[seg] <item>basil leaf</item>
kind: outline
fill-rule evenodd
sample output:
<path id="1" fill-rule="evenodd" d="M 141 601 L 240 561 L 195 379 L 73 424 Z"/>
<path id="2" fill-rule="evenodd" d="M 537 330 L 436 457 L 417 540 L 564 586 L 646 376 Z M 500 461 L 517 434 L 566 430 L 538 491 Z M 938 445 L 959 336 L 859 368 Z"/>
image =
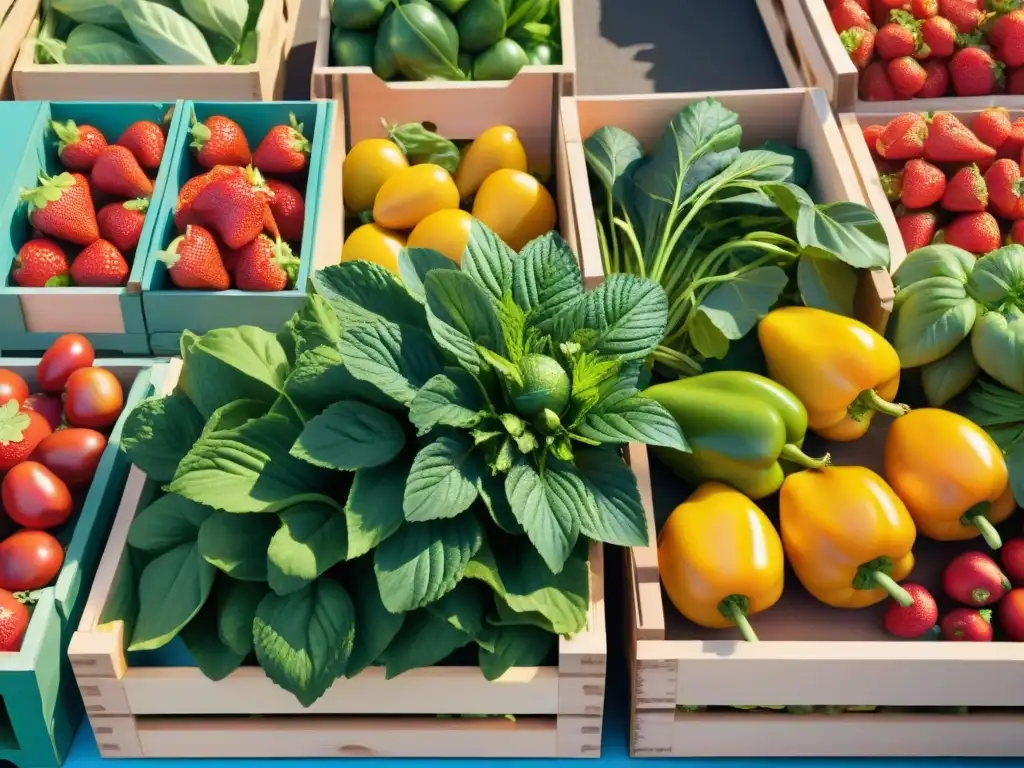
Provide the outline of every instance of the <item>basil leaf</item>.
<path id="1" fill-rule="evenodd" d="M 181 6 L 189 18 L 202 28 L 217 35 L 221 35 L 236 46 L 241 43 L 249 11 L 249 0 L 181 0 Z"/>
<path id="2" fill-rule="evenodd" d="M 121 8 L 122 4 L 120 0 L 50 0 L 50 10 L 62 14 L 80 25 L 98 25 L 108 27 L 114 27 L 125 24 Z"/>
<path id="3" fill-rule="evenodd" d="M 279 513 L 281 525 L 269 542 L 269 547 L 265 547 L 269 585 L 276 594 L 282 595 L 291 593 L 314 581 L 328 570 L 346 559 L 348 552 L 345 514 L 332 505 L 310 501 L 287 508 Z"/>
<path id="4" fill-rule="evenodd" d="M 383 603 L 374 573 L 371 558 L 362 558 L 349 564 L 347 569 L 350 592 L 354 599 L 356 614 L 356 632 L 354 644 L 346 669 L 346 676 L 352 678 L 378 660 L 390 645 L 403 626 L 407 614 L 389 612 Z"/>
<path id="5" fill-rule="evenodd" d="M 473 443 L 463 433 L 450 436 L 441 436 L 421 449 L 417 454 L 411 467 L 405 488 L 403 507 L 405 519 L 411 522 L 421 522 L 445 518 L 454 518 L 469 508 L 477 498 L 477 481 L 485 472 L 481 456 L 475 452 Z"/>
<path id="6" fill-rule="evenodd" d="M 132 42 L 113 31 L 93 24 L 83 23 L 73 29 L 68 36 L 64 54 L 64 63 L 70 65 L 98 65 L 131 66 L 153 65 L 157 63 L 146 49 Z"/>
<path id="7" fill-rule="evenodd" d="M 139 610 L 128 651 L 154 650 L 167 644 L 194 618 L 206 602 L 213 586 L 216 570 L 201 556 L 196 542 L 182 544 L 155 558 L 143 569 L 138 582 Z"/>
<path id="8" fill-rule="evenodd" d="M 173 477 L 178 465 L 202 433 L 204 424 L 203 418 L 187 396 L 180 390 L 167 396 L 150 398 L 139 403 L 126 417 L 121 438 L 121 448 L 127 455 L 130 461 L 141 469 L 152 480 L 159 483 L 169 482 Z"/>
<path id="9" fill-rule="evenodd" d="M 576 430 L 579 435 L 604 443 L 619 443 L 636 442 L 689 452 L 689 447 L 678 424 L 660 403 L 640 395 L 627 397 L 608 398 L 591 409 Z"/>
<path id="10" fill-rule="evenodd" d="M 320 467 L 339 470 L 353 470 L 386 464 L 402 450 L 405 442 L 405 435 L 402 425 L 388 413 L 355 400 L 342 400 L 331 405 L 321 414 L 308 422 L 290 451 L 292 456 Z"/>
<path id="11" fill-rule="evenodd" d="M 136 40 L 164 64 L 179 66 L 204 65 L 212 66 L 218 64 L 199 27 L 186 17 L 158 0 L 123 0 L 123 16 Z"/>
<path id="12" fill-rule="evenodd" d="M 137 550 L 154 554 L 162 554 L 182 544 L 196 542 L 203 522 L 214 512 L 211 508 L 196 503 L 176 494 L 164 494 L 150 504 L 139 511 L 130 526 L 128 537 L 128 545 Z"/>
<path id="13" fill-rule="evenodd" d="M 403 508 L 404 495 L 411 464 L 411 457 L 401 455 L 385 466 L 360 469 L 355 473 L 345 509 L 347 526 L 348 558 L 352 559 L 368 553 L 397 531 L 404 521 Z"/>
<path id="14" fill-rule="evenodd" d="M 527 457 L 520 457 L 508 473 L 505 485 L 506 494 L 513 513 L 525 531 L 527 536 L 552 572 L 557 573 L 561 571 L 565 562 L 576 543 L 579 533 L 578 511 L 586 504 L 586 492 L 580 478 L 571 465 L 557 460 L 548 460 L 541 475 Z"/>
<path id="15" fill-rule="evenodd" d="M 252 516 L 215 512 L 204 521 L 199 530 L 198 542 L 199 552 L 206 561 L 233 579 L 244 581 L 266 582 L 267 578 L 267 549 L 278 527 L 278 520 L 270 515 Z"/>
<path id="16" fill-rule="evenodd" d="M 349 328 L 343 332 L 338 347 L 347 369 L 354 377 L 374 386 L 384 394 L 407 407 L 420 388 L 434 375 L 441 372 L 444 363 L 430 337 L 420 331 L 385 321 L 373 325 L 363 325 Z"/>
<path id="17" fill-rule="evenodd" d="M 409 420 L 417 427 L 420 435 L 425 434 L 438 425 L 466 428 L 475 426 L 481 419 L 481 411 L 484 407 L 479 386 L 471 374 L 459 369 L 448 369 L 445 374 L 432 377 L 416 395 L 410 405 Z"/>
<path id="18" fill-rule="evenodd" d="M 496 680 L 513 667 L 520 666 L 529 667 L 542 665 L 555 647 L 557 636 L 547 630 L 532 626 L 503 626 L 490 629 L 493 650 L 481 648 L 479 652 L 479 663 L 482 673 L 487 680 Z"/>
<path id="19" fill-rule="evenodd" d="M 248 653 L 238 653 L 221 639 L 218 632 L 219 620 L 218 609 L 213 601 L 208 601 L 194 618 L 182 629 L 180 636 L 197 667 L 206 677 L 213 681 L 222 680 L 242 665 Z M 251 620 L 248 630 L 251 644 Z"/>
<path id="20" fill-rule="evenodd" d="M 472 636 L 458 629 L 446 620 L 426 610 L 420 610 L 407 615 L 400 631 L 379 659 L 385 664 L 385 678 L 391 679 L 407 671 L 418 668 L 433 666 L 460 648 L 472 642 Z"/>
<path id="21" fill-rule="evenodd" d="M 485 290 L 494 299 L 500 301 L 511 288 L 516 257 L 516 253 L 488 227 L 479 220 L 474 218 L 470 230 L 470 235 L 463 253 L 461 269 Z"/>

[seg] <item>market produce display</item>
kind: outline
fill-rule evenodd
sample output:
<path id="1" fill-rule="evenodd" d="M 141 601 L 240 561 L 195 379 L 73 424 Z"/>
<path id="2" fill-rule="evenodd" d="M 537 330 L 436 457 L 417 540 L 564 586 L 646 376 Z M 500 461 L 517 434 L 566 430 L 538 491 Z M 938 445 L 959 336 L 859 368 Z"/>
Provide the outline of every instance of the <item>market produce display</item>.
<path id="1" fill-rule="evenodd" d="M 174 223 L 179 233 L 157 256 L 167 265 L 167 277 L 174 288 L 218 291 L 233 288 L 249 291 L 282 291 L 295 285 L 300 262 L 294 254 L 302 241 L 305 212 L 303 173 L 307 170 L 311 145 L 293 114 L 289 124 L 273 126 L 253 152 L 242 128 L 232 119 L 217 114 L 199 122 L 193 117 L 190 145 L 200 172 L 181 185 L 174 211 Z"/>
<path id="2" fill-rule="evenodd" d="M 526 65 L 548 66 L 561 63 L 561 39 L 559 0 L 331 0 L 331 63 L 335 66 L 371 67 L 376 75 L 385 80 L 510 80 Z"/>
<path id="3" fill-rule="evenodd" d="M 127 66 L 160 65 L 184 66 L 197 65 L 248 65 L 256 62 L 259 43 L 256 23 L 263 4 L 260 0 L 182 0 L 181 4 L 147 0 L 44 0 L 41 22 L 35 44 L 35 64 Z"/>
<path id="4" fill-rule="evenodd" d="M 907 252 L 941 241 L 980 256 L 997 249 L 1005 242 L 1024 242 L 1024 201 L 1021 197 L 1022 182 L 1021 157 L 1024 146 L 1024 117 L 1013 119 L 1005 108 L 992 108 L 976 113 L 967 125 L 949 112 L 901 114 L 885 124 L 865 126 L 862 132 L 878 171 L 883 189 L 892 204 Z"/>
<path id="5" fill-rule="evenodd" d="M 1024 506 L 1024 394 L 1004 387 L 988 379 L 980 378 L 970 387 L 960 404 L 960 412 L 974 423 L 985 429 L 1005 455 L 1013 491 L 1018 504 Z M 1023 567 L 1012 562 L 1003 562 L 1011 576 L 1024 580 L 1024 571 L 1016 569 Z"/>
<path id="6" fill-rule="evenodd" d="M 888 268 L 889 250 L 879 219 L 865 206 L 849 202 L 816 204 L 805 189 L 813 176 L 807 152 L 773 142 L 741 152 L 742 129 L 737 115 L 712 98 L 684 107 L 670 122 L 652 154 L 646 157 L 637 138 L 614 126 L 602 127 L 585 140 L 584 147 L 593 187 L 598 188 L 595 211 L 605 273 L 627 272 L 660 282 L 670 299 L 668 331 L 654 358 L 661 365 L 686 376 L 700 373 L 708 360 L 726 358 L 734 344 L 749 334 L 759 319 L 775 306 L 797 302 L 851 317 L 859 269 Z"/>
<path id="7" fill-rule="evenodd" d="M 91 484 L 107 442 L 107 434 L 121 414 L 125 397 L 118 379 L 106 369 L 93 366 L 94 353 L 86 338 L 73 334 L 60 337 L 44 354 L 36 369 L 40 392 L 32 393 L 24 379 L 14 371 L 0 368 L 0 567 L 0 653 L 19 651 L 36 591 L 53 584 L 64 563 L 64 538 L 69 534 L 83 495 Z"/>
<path id="8" fill-rule="evenodd" d="M 518 254 L 476 219 L 459 263 L 429 248 L 402 248 L 397 259 L 399 275 L 366 259 L 350 259 L 317 273 L 309 300 L 277 335 L 251 326 L 182 335 L 182 375 L 172 395 L 146 401 L 127 418 L 122 444 L 131 460 L 148 474 L 156 497 L 136 516 L 128 537 L 131 572 L 124 576 L 122 610 L 132 650 L 158 649 L 179 635 L 205 675 L 218 680 L 253 658 L 273 681 L 310 706 L 341 676 L 353 676 L 375 662 L 390 676 L 475 651 L 484 676 L 493 679 L 512 666 L 545 663 L 558 635 L 573 635 L 586 627 L 589 602 L 588 547 L 592 540 L 628 546 L 647 542 L 647 526 L 636 480 L 616 448 L 631 440 L 685 450 L 680 428 L 659 404 L 638 394 L 642 365 L 664 334 L 668 303 L 658 284 L 632 276 L 613 276 L 595 291 L 584 292 L 576 259 L 566 243 L 553 231 L 531 240 Z"/>
<path id="9" fill-rule="evenodd" d="M 833 25 L 853 63 L 860 71 L 859 97 L 867 102 L 925 98 L 985 96 L 995 93 L 1024 94 L 1024 13 L 1015 2 L 976 0 L 825 0 Z"/>
<path id="10" fill-rule="evenodd" d="M 154 188 L 153 181 L 164 154 L 166 125 L 144 120 L 132 123 L 112 144 L 94 127 L 69 121 L 52 121 L 47 129 L 58 146 L 58 154 L 65 171 L 55 175 L 40 174 L 37 188 L 22 191 L 32 229 L 29 238 L 22 244 L 12 265 L 11 283 L 26 288 L 59 287 L 116 287 L 126 285 Z"/>

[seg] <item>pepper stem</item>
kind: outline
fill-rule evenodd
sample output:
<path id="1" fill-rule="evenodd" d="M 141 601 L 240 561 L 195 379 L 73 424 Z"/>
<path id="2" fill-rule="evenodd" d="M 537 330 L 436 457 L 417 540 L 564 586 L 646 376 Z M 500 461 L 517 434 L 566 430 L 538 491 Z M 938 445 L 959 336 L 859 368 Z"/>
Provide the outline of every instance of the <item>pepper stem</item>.
<path id="1" fill-rule="evenodd" d="M 804 453 L 800 447 L 794 444 L 788 443 L 783 446 L 779 458 L 809 469 L 821 469 L 831 464 L 831 456 L 827 453 L 820 458 L 813 458 Z"/>
<path id="2" fill-rule="evenodd" d="M 891 577 L 893 562 L 891 558 L 886 556 L 882 556 L 863 564 L 858 568 L 851 585 L 856 589 L 868 590 L 881 587 L 897 602 L 904 607 L 908 607 L 913 604 L 913 597 Z"/>
<path id="3" fill-rule="evenodd" d="M 848 409 L 848 414 L 853 421 L 862 421 L 871 410 L 895 417 L 903 416 L 910 410 L 909 406 L 888 401 L 883 398 L 873 388 L 861 392 Z"/>
<path id="4" fill-rule="evenodd" d="M 990 502 L 985 501 L 978 504 L 969 509 L 960 520 L 962 524 L 975 526 L 986 543 L 991 549 L 996 550 L 1000 549 L 1002 545 L 1002 540 L 999 533 L 989 520 L 985 516 L 991 506 Z"/>
<path id="5" fill-rule="evenodd" d="M 887 574 L 879 570 L 872 572 L 872 577 L 876 584 L 881 587 L 900 605 L 904 607 L 908 607 L 912 605 L 914 601 L 911 595 Z"/>
<path id="6" fill-rule="evenodd" d="M 749 601 L 747 597 L 742 595 L 731 595 L 720 602 L 718 610 L 726 617 L 732 620 L 740 632 L 745 641 L 755 642 L 759 640 L 747 618 L 747 614 L 749 610 Z"/>

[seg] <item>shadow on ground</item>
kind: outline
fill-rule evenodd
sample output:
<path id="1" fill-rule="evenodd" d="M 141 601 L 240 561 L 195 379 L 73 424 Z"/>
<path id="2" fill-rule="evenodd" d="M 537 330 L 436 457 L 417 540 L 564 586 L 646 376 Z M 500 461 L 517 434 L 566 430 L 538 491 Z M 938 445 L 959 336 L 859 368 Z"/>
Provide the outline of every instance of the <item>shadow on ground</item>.
<path id="1" fill-rule="evenodd" d="M 585 94 L 614 94 L 778 88 L 787 86 L 753 0 L 574 0 L 579 92 Z"/>

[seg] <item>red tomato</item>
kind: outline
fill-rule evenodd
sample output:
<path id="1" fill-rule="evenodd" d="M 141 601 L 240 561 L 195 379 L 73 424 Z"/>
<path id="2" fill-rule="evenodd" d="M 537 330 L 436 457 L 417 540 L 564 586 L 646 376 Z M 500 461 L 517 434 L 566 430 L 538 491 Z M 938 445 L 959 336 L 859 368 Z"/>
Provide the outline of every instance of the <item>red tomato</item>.
<path id="1" fill-rule="evenodd" d="M 110 426 L 116 421 L 122 410 L 124 401 L 123 391 L 120 383 L 110 371 L 101 368 L 87 367 L 74 371 L 68 379 L 65 388 L 65 416 L 69 425 L 81 427 L 102 428 Z"/>
<path id="2" fill-rule="evenodd" d="M 52 430 L 44 417 L 37 412 L 25 409 L 17 410 L 14 401 L 0 406 L 0 473 L 28 459 L 37 446 Z"/>
<path id="3" fill-rule="evenodd" d="M 21 405 L 29 395 L 29 389 L 24 379 L 18 374 L 8 369 L 0 369 L 0 405 L 12 400 L 16 400 Z"/>
<path id="4" fill-rule="evenodd" d="M 1018 642 L 1024 642 L 1024 588 L 1016 588 L 1007 593 L 996 606 L 996 610 L 1000 623 L 1010 640 Z"/>
<path id="5" fill-rule="evenodd" d="M 13 594 L 4 590 L 0 590 L 0 653 L 7 652 L 16 652 L 20 650 L 23 638 L 28 625 L 30 616 L 27 607 L 15 598 Z"/>
<path id="6" fill-rule="evenodd" d="M 49 424 L 52 430 L 56 430 L 62 425 L 63 419 L 63 403 L 59 395 L 37 394 L 32 394 L 24 401 L 23 406 L 24 409 L 35 411 L 43 415 Z"/>
<path id="7" fill-rule="evenodd" d="M 67 334 L 58 338 L 45 352 L 37 367 L 37 376 L 40 388 L 47 393 L 61 393 L 69 377 L 74 371 L 91 366 L 96 358 L 92 345 L 85 337 L 78 334 Z"/>
<path id="8" fill-rule="evenodd" d="M 0 497 L 7 515 L 16 523 L 25 528 L 43 530 L 55 528 L 65 522 L 72 515 L 73 501 L 68 487 L 57 475 L 37 461 L 25 461 L 10 469 L 0 485 Z"/>
<path id="9" fill-rule="evenodd" d="M 47 531 L 23 530 L 15 533 L 0 543 L 0 589 L 16 592 L 40 589 L 51 584 L 59 573 L 64 561 L 63 549 L 57 539 Z"/>
<path id="10" fill-rule="evenodd" d="M 92 480 L 107 443 L 106 436 L 94 430 L 83 428 L 67 428 L 54 432 L 42 440 L 35 450 L 31 458 L 43 465 L 71 488 L 88 486 Z"/>

